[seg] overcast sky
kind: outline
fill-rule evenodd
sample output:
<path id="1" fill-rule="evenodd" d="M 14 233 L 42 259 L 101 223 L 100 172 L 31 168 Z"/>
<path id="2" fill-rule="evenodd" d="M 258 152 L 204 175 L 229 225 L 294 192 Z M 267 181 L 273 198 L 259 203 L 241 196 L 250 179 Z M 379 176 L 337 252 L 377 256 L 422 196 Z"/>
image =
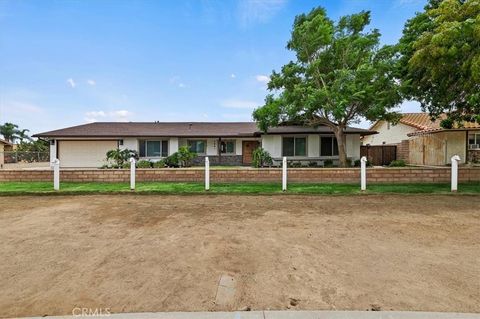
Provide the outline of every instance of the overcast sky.
<path id="1" fill-rule="evenodd" d="M 324 6 L 332 19 L 363 10 L 372 10 L 372 26 L 381 30 L 383 44 L 394 44 L 401 35 L 404 22 L 424 6 L 425 0 L 361 0 L 303 1 L 299 0 L 163 1 L 84 0 L 54 1 L 0 0 L 0 123 L 12 122 L 29 129 L 33 133 L 95 121 L 249 121 L 254 107 L 261 105 L 266 93 L 266 83 L 272 70 L 278 69 L 292 58 L 292 53 L 285 49 L 295 15 L 306 12 L 318 5 Z M 402 111 L 419 111 L 418 104 L 409 102 L 402 107 Z"/>

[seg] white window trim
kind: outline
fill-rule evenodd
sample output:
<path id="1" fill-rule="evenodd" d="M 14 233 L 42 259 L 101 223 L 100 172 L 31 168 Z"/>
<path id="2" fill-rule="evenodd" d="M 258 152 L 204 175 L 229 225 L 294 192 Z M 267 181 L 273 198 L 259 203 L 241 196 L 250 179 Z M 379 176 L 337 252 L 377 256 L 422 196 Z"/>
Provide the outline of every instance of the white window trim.
<path id="1" fill-rule="evenodd" d="M 333 152 L 334 144 L 332 141 L 332 155 L 322 155 L 322 137 L 325 137 L 336 138 L 335 135 L 328 135 L 324 134 L 319 136 L 319 154 L 320 158 L 329 159 L 338 159 L 339 157 L 339 155 L 333 155 Z"/>
<path id="2" fill-rule="evenodd" d="M 187 139 L 187 143 L 186 145 L 190 150 L 189 142 L 194 141 L 203 141 L 205 146 L 204 147 L 204 152 L 202 153 L 197 153 L 195 154 L 200 155 L 202 156 L 207 154 L 208 142 L 207 140 L 203 139 Z"/>
<path id="3" fill-rule="evenodd" d="M 281 142 L 281 151 L 282 157 L 286 156 L 288 158 L 308 158 L 308 136 L 306 135 L 282 135 Z M 283 142 L 284 138 L 294 138 L 294 155 L 290 155 L 288 156 L 282 154 L 284 154 L 284 150 L 283 147 L 284 143 Z M 298 138 L 305 138 L 305 155 L 295 155 L 295 139 Z"/>
<path id="4" fill-rule="evenodd" d="M 162 147 L 163 141 L 167 141 L 168 147 L 166 147 L 169 148 L 170 147 L 168 139 L 140 139 L 142 138 L 138 139 L 138 145 L 139 155 L 140 153 L 140 140 L 146 141 L 145 142 L 145 147 L 144 152 L 145 150 L 145 156 L 139 158 L 146 159 L 159 159 L 168 157 L 168 155 L 166 156 L 148 156 L 147 153 L 147 143 L 148 141 L 153 142 L 160 142 L 160 154 L 164 153 L 162 151 Z M 167 155 L 169 151 L 169 150 L 170 149 L 167 149 Z"/>
<path id="5" fill-rule="evenodd" d="M 226 140 L 221 140 L 221 144 L 222 143 L 232 142 L 234 147 L 233 148 L 233 152 L 225 152 L 223 153 L 220 151 L 221 156 L 222 155 L 235 155 L 236 153 L 236 140 L 234 139 L 228 139 Z"/>
<path id="6" fill-rule="evenodd" d="M 480 150 L 480 148 L 472 148 L 471 145 L 480 145 L 480 132 L 473 132 L 468 134 L 468 139 L 467 141 L 468 145 L 468 149 L 471 150 Z M 473 135 L 474 143 L 475 144 L 470 144 L 469 142 L 472 135 Z"/>

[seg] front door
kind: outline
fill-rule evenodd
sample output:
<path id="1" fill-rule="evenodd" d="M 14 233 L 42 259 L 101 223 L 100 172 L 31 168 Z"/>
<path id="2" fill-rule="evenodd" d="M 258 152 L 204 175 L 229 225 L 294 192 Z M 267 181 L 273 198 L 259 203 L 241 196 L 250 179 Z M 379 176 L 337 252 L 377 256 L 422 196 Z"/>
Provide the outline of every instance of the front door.
<path id="1" fill-rule="evenodd" d="M 244 164 L 250 164 L 252 163 L 253 151 L 259 147 L 259 142 L 257 141 L 243 141 L 242 145 L 243 163 Z"/>

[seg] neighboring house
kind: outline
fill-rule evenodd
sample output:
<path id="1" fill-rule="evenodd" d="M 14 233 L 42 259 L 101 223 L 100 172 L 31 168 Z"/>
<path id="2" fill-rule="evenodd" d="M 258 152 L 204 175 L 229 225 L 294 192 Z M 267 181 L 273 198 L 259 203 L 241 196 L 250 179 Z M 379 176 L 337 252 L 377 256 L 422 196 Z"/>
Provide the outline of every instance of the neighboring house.
<path id="1" fill-rule="evenodd" d="M 440 122 L 447 116 L 443 115 L 438 119 L 432 122 L 428 113 L 404 113 L 398 124 L 393 125 L 384 121 L 378 121 L 369 129 L 378 131 L 378 134 L 371 136 L 366 136 L 362 138 L 362 145 L 397 145 L 397 154 L 403 154 L 398 157 L 406 159 L 410 164 L 425 165 L 442 165 L 449 164 L 453 155 L 459 155 L 462 163 L 471 162 L 480 162 L 480 124 L 465 122 L 462 127 L 457 127 L 450 129 L 444 129 L 440 127 Z"/>
<path id="2" fill-rule="evenodd" d="M 4 153 L 8 148 L 12 147 L 12 144 L 4 140 L 0 139 L 0 168 L 3 168 L 5 159 Z"/>
<path id="3" fill-rule="evenodd" d="M 270 129 L 268 134 L 261 132 L 254 122 L 127 122 L 96 122 L 33 135 L 50 141 L 50 159 L 60 159 L 61 167 L 99 167 L 105 163 L 106 152 L 114 148 L 137 150 L 140 158 L 155 161 L 172 154 L 185 145 L 199 155 L 195 160 L 196 164 L 202 163 L 207 155 L 212 164 L 233 165 L 251 165 L 253 151 L 260 146 L 267 150 L 275 160 L 280 161 L 282 156 L 301 161 L 316 161 L 321 162 L 327 159 L 338 160 L 338 152 L 336 140 L 331 130 L 324 126 L 313 128 L 298 126 L 281 126 Z M 353 160 L 360 159 L 360 137 L 375 133 L 374 131 L 348 127 L 346 131 L 346 147 L 347 157 Z"/>

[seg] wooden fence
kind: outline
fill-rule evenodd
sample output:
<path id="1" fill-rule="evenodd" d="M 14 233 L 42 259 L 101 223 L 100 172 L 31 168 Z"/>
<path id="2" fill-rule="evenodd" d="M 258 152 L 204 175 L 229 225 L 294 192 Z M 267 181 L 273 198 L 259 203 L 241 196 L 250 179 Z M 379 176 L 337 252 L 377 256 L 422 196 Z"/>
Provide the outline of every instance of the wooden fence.
<path id="1" fill-rule="evenodd" d="M 396 151 L 397 145 L 380 145 L 370 146 L 361 146 L 361 151 L 360 149 L 361 156 L 365 156 L 372 165 L 378 166 L 382 166 L 389 165 L 392 161 L 396 159 L 397 149 Z"/>

